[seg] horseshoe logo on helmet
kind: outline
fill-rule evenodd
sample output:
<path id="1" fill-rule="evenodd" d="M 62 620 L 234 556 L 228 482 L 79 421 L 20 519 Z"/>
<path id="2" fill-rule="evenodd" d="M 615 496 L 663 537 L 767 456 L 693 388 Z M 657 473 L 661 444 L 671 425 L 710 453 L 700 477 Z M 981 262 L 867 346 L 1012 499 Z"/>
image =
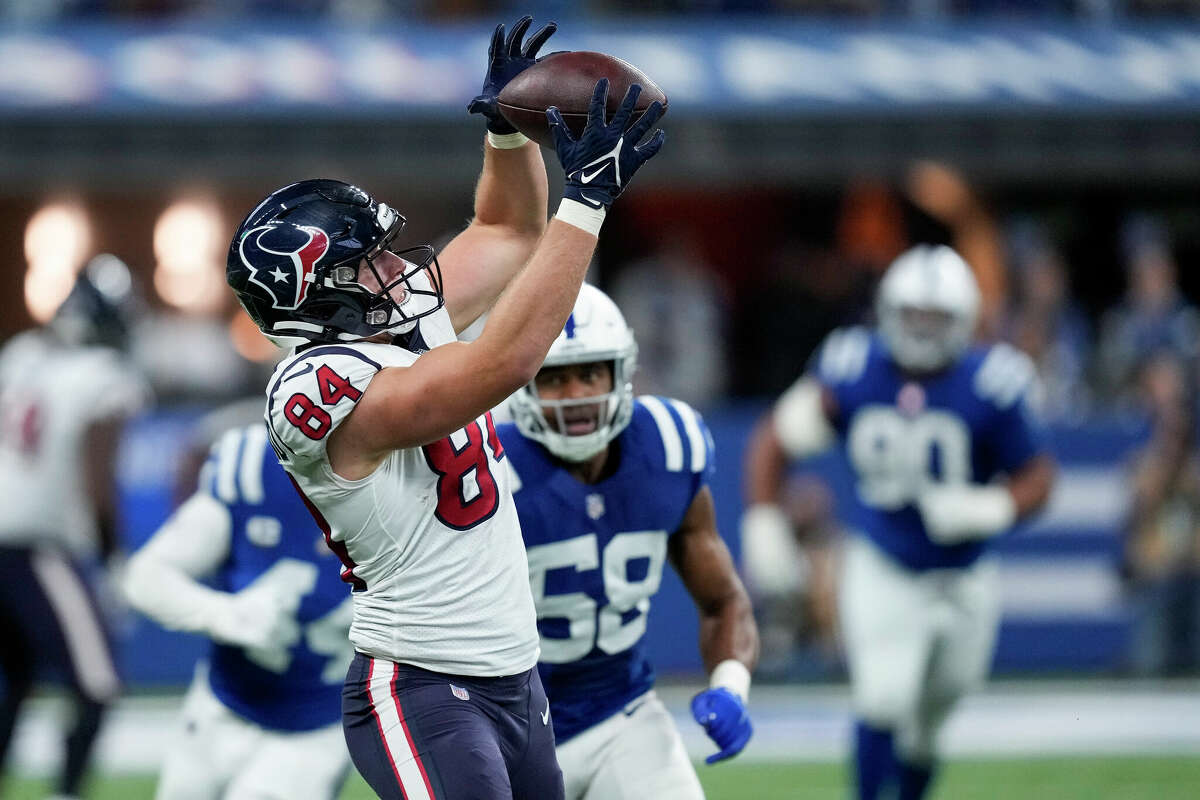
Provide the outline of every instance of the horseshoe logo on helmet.
<path id="1" fill-rule="evenodd" d="M 239 246 L 240 261 L 251 271 L 249 280 L 265 290 L 272 299 L 274 309 L 295 310 L 303 303 L 314 280 L 314 267 L 329 250 L 330 238 L 321 228 L 275 223 L 252 229 L 243 238 Z M 291 264 L 283 264 L 280 257 L 287 257 Z"/>

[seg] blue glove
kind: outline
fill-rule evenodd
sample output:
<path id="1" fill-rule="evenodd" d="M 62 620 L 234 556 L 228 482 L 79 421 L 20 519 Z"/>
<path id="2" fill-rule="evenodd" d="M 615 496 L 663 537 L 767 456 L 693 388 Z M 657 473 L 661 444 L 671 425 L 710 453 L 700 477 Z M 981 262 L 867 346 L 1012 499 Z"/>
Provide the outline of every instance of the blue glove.
<path id="1" fill-rule="evenodd" d="M 632 112 L 642 88 L 637 83 L 630 86 L 620 106 L 609 123 L 605 123 L 605 110 L 609 81 L 603 77 L 597 83 L 590 105 L 586 125 L 577 141 L 573 138 L 556 106 L 548 108 L 546 114 L 554 139 L 556 152 L 566 175 L 564 197 L 583 203 L 594 209 L 607 208 L 623 190 L 639 167 L 659 151 L 666 134 L 660 129 L 644 145 L 637 144 L 663 113 L 663 106 L 657 100 L 648 107 L 637 122 L 626 130 Z"/>
<path id="2" fill-rule="evenodd" d="M 518 74 L 536 61 L 536 53 L 557 28 L 557 22 L 550 22 L 534 34 L 522 48 L 521 40 L 532 21 L 532 16 L 526 15 L 516 22 L 506 40 L 504 36 L 504 24 L 499 24 L 494 31 L 489 48 L 489 64 L 481 92 L 468 104 L 468 112 L 481 114 L 487 117 L 487 129 L 497 134 L 514 134 L 517 130 L 500 114 L 497 98 L 502 89 Z"/>
<path id="3" fill-rule="evenodd" d="M 737 755 L 751 738 L 753 731 L 745 706 L 738 696 L 726 688 L 718 687 L 699 692 L 691 701 L 691 710 L 696 721 L 704 728 L 707 735 L 721 748 L 719 752 L 706 758 L 706 763 L 710 764 Z"/>

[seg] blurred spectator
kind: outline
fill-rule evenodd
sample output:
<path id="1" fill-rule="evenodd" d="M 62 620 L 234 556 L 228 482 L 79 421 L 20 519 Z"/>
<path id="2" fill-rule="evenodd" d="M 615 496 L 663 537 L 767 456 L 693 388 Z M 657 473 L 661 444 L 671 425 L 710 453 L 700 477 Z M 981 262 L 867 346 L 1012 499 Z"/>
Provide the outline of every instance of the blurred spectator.
<path id="1" fill-rule="evenodd" d="M 723 394 L 727 379 L 725 344 L 726 299 L 725 292 L 714 271 L 706 262 L 695 235 L 684 226 L 677 226 L 660 237 L 657 251 L 646 258 L 627 265 L 619 274 L 612 288 L 612 298 L 622 310 L 639 343 L 638 370 L 634 380 L 638 394 L 659 394 L 678 398 L 704 409 Z"/>
<path id="2" fill-rule="evenodd" d="M 999 333 L 1006 306 L 1008 292 L 1002 236 L 994 217 L 963 174 L 947 164 L 933 161 L 918 161 L 909 168 L 905 183 L 905 193 L 919 208 L 949 229 L 951 236 L 950 244 L 971 267 L 979 287 L 981 298 L 978 332 L 985 339 L 995 338 Z"/>
<path id="3" fill-rule="evenodd" d="M 1146 675 L 1164 675 L 1193 670 L 1200 666 L 1200 465 L 1194 444 L 1194 410 L 1188 387 L 1191 379 L 1187 366 L 1174 353 L 1162 352 L 1150 359 L 1140 371 L 1139 390 L 1154 425 L 1152 439 L 1135 460 L 1132 471 L 1133 505 L 1125 543 L 1124 570 L 1135 599 L 1135 629 L 1131 661 L 1136 672 Z"/>
<path id="4" fill-rule="evenodd" d="M 1086 317 L 1070 296 L 1068 272 L 1059 252 L 1039 225 L 1031 220 L 1020 220 L 1011 227 L 1009 238 L 1009 259 L 1015 281 L 1013 302 L 1004 327 L 1004 337 L 1033 358 L 1040 379 L 1030 397 L 1031 406 L 1048 422 L 1079 422 L 1088 413 L 1091 404 L 1090 391 L 1084 379 L 1084 369 L 1090 355 L 1089 326 Z"/>
<path id="5" fill-rule="evenodd" d="M 1189 372 L 1194 371 L 1200 343 L 1200 313 L 1182 297 L 1178 284 L 1177 269 L 1166 227 L 1158 218 L 1138 214 L 1128 218 L 1121 231 L 1121 244 L 1127 280 L 1125 296 L 1119 305 L 1104 315 L 1097 354 L 1096 374 L 1102 389 L 1109 397 L 1122 401 L 1129 401 L 1135 388 L 1136 370 L 1150 355 L 1165 351 L 1180 359 Z"/>
<path id="6" fill-rule="evenodd" d="M 841 259 L 875 275 L 881 275 L 889 264 L 910 244 L 911 234 L 906 223 L 904 206 L 901 198 L 885 180 L 871 178 L 858 178 L 850 182 L 843 196 L 836 226 L 836 246 Z"/>

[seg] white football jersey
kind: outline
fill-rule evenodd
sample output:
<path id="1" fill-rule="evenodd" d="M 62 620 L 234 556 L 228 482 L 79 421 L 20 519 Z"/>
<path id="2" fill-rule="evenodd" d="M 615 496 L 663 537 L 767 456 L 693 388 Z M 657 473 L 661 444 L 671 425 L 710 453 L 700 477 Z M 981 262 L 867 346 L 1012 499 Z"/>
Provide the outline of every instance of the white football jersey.
<path id="1" fill-rule="evenodd" d="M 266 414 L 273 444 L 344 565 L 343 578 L 355 587 L 351 642 L 362 653 L 445 673 L 480 676 L 514 675 L 534 667 L 538 656 L 538 635 L 522 539 L 500 444 L 489 415 L 484 415 L 448 437 L 424 446 L 393 451 L 369 477 L 351 482 L 332 472 L 325 449 L 329 435 L 351 412 L 379 369 L 410 366 L 420 355 L 390 344 L 355 343 L 307 346 L 279 364 L 269 385 Z M 448 315 L 442 311 L 420 321 L 420 332 L 430 347 L 454 339 Z"/>
<path id="2" fill-rule="evenodd" d="M 0 509 L 0 543 L 19 546 L 36 544 L 61 546 L 80 558 L 95 554 L 97 545 L 95 513 L 86 485 L 84 445 L 87 430 L 93 422 L 110 417 L 131 415 L 143 408 L 150 394 L 145 381 L 113 350 L 100 347 L 67 347 L 44 333 L 32 332 L 15 336 L 0 353 Z"/>

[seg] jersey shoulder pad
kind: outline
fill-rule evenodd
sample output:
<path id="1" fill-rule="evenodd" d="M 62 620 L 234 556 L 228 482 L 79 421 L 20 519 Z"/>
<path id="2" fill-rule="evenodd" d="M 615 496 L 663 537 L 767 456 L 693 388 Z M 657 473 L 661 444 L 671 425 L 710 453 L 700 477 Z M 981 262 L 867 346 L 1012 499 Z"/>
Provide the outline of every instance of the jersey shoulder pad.
<path id="1" fill-rule="evenodd" d="M 819 348 L 815 366 L 815 372 L 819 380 L 827 384 L 849 384 L 860 380 L 866 371 L 872 347 L 873 338 L 871 332 L 862 326 L 837 329 L 830 333 Z"/>
<path id="2" fill-rule="evenodd" d="M 1010 408 L 1028 392 L 1036 377 L 1036 369 L 1032 361 L 1025 353 L 1006 343 L 1000 342 L 973 354 L 974 368 L 971 383 L 974 392 L 978 397 L 1002 410 Z"/>
<path id="3" fill-rule="evenodd" d="M 701 415 L 687 404 L 677 399 L 649 395 L 636 398 L 632 426 L 639 435 L 636 440 L 644 451 L 643 455 L 653 464 L 658 464 L 668 472 L 711 473 L 714 467 L 714 443 L 710 432 Z"/>
<path id="4" fill-rule="evenodd" d="M 409 366 L 418 356 L 402 348 L 382 344 L 354 343 L 321 345 L 300 350 L 279 364 L 273 375 L 267 391 L 266 419 L 271 438 L 281 461 L 294 468 L 324 458 L 326 438 L 352 411 L 374 377 L 380 370 L 393 366 Z"/>
<path id="5" fill-rule="evenodd" d="M 200 475 L 199 490 L 211 496 L 226 506 L 237 504 L 261 505 L 265 498 L 263 471 L 265 466 L 276 458 L 268 443 L 268 431 L 263 423 L 228 429 L 213 444 Z"/>

